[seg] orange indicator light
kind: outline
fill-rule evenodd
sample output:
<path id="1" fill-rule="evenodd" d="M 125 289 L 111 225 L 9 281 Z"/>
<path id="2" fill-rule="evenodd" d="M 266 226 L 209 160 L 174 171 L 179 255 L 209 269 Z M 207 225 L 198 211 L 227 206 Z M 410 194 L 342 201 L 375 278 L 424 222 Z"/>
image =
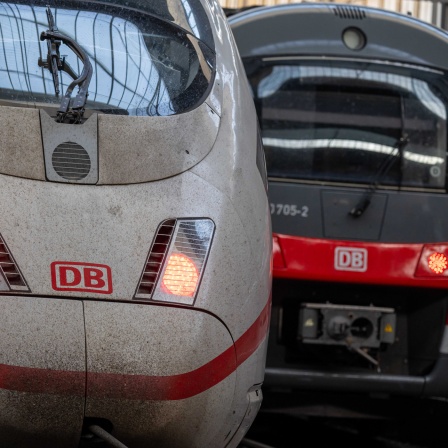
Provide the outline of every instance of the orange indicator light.
<path id="1" fill-rule="evenodd" d="M 443 273 L 446 269 L 448 265 L 447 261 L 447 257 L 443 254 L 441 253 L 435 252 L 429 256 L 428 259 L 428 266 L 431 270 L 437 274 L 439 274 Z"/>
<path id="2" fill-rule="evenodd" d="M 198 271 L 193 261 L 188 257 L 182 254 L 176 253 L 172 253 L 169 258 L 162 281 L 162 285 L 167 292 L 174 295 L 185 296 L 193 296 L 196 290 L 199 277 Z"/>

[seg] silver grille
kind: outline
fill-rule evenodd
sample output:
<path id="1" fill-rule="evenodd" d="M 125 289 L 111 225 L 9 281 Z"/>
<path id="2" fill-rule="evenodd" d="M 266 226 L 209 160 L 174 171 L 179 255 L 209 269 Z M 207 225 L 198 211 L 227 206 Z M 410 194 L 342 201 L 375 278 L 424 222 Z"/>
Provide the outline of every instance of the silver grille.
<path id="1" fill-rule="evenodd" d="M 180 221 L 177 233 L 174 242 L 174 250 L 188 256 L 195 262 L 199 274 L 201 276 L 204 266 L 211 242 L 213 224 L 211 220 L 194 220 L 186 221 Z M 204 236 L 199 233 L 201 230 L 201 226 L 205 228 L 203 232 Z"/>
<path id="2" fill-rule="evenodd" d="M 338 6 L 333 8 L 334 14 L 339 17 L 345 19 L 350 19 L 361 20 L 366 18 L 366 14 L 364 10 L 358 7 L 354 6 Z"/>
<path id="3" fill-rule="evenodd" d="M 64 142 L 57 146 L 52 155 L 52 164 L 54 169 L 58 175 L 67 180 L 72 180 L 74 181 L 84 179 L 89 174 L 91 167 L 91 162 L 88 152 L 81 146 L 73 142 Z"/>
<path id="4" fill-rule="evenodd" d="M 10 290 L 17 291 L 24 291 L 29 292 L 28 286 L 17 265 L 1 235 L 0 236 L 0 269 L 7 284 Z"/>
<path id="5" fill-rule="evenodd" d="M 164 262 L 174 230 L 176 224 L 176 220 L 165 220 L 159 227 L 152 245 L 138 288 L 135 298 L 145 298 L 143 299 L 151 298 L 153 292 Z"/>

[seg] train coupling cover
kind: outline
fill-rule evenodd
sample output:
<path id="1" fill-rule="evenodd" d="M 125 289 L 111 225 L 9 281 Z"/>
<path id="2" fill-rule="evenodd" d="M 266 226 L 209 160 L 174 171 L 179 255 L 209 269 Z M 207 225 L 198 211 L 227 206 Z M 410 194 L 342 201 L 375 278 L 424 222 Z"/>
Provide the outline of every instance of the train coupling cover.
<path id="1" fill-rule="evenodd" d="M 299 331 L 298 338 L 301 342 L 309 344 L 334 345 L 344 346 L 357 352 L 362 356 L 366 357 L 375 364 L 374 360 L 369 357 L 365 349 L 378 348 L 383 344 L 391 344 L 395 342 L 396 322 L 396 314 L 393 308 L 366 306 L 340 305 L 328 303 L 323 304 L 317 303 L 303 303 L 299 313 Z"/>

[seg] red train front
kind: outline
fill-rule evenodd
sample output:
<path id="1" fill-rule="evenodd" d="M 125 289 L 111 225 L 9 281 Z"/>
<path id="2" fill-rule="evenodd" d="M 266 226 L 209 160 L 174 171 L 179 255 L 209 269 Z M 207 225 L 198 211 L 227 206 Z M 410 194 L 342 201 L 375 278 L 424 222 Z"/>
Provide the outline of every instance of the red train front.
<path id="1" fill-rule="evenodd" d="M 447 179 L 446 174 L 447 142 L 448 68 L 446 55 L 448 37 L 445 32 L 408 16 L 376 9 L 334 4 L 298 4 L 254 9 L 234 15 L 229 19 L 251 86 L 261 125 L 269 178 L 269 194 L 274 236 L 274 267 L 273 310 L 266 376 L 266 385 L 308 390 L 415 397 L 448 397 L 448 332 L 446 328 L 448 275 Z"/>

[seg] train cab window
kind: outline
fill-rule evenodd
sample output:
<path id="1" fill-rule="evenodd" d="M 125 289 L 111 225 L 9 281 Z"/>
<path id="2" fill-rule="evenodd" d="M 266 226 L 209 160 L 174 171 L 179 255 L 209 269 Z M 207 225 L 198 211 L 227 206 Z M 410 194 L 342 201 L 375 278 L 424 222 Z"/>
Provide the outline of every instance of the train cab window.
<path id="1" fill-rule="evenodd" d="M 445 190 L 446 178 L 448 87 L 443 73 L 414 67 L 361 61 L 341 61 L 337 60 L 317 61 L 296 59 L 292 61 L 265 60 L 254 64 L 248 74 L 260 120 L 269 178 L 283 178 L 307 181 L 353 184 L 368 184 L 372 182 L 392 188 Z"/>
<path id="2" fill-rule="evenodd" d="M 2 33 L 2 50 L 0 54 L 0 105 L 36 107 L 57 110 L 64 95 L 70 91 L 70 85 L 83 74 L 86 63 L 91 65 L 85 103 L 86 116 L 91 112 L 143 116 L 164 116 L 182 113 L 191 110 L 203 102 L 212 83 L 215 71 L 215 55 L 212 29 L 201 3 L 197 0 L 159 0 L 152 2 L 140 0 L 116 0 L 88 1 L 58 0 L 47 7 L 48 2 L 40 0 L 14 0 L 0 3 L 0 29 Z M 51 33 L 55 30 L 65 38 L 58 44 Z M 49 48 L 54 45 L 53 54 Z"/>

